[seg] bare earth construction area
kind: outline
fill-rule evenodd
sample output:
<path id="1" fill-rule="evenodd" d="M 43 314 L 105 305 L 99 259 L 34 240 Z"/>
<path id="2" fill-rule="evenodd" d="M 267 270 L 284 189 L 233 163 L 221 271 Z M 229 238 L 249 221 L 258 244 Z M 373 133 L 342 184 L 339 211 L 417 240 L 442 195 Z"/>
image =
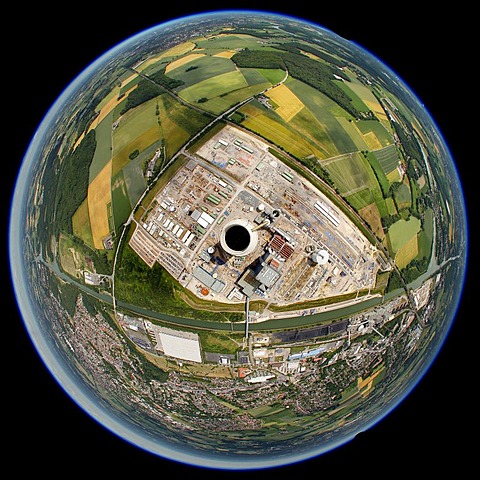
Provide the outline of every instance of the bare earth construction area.
<path id="1" fill-rule="evenodd" d="M 268 305 L 286 306 L 301 302 L 301 310 L 308 303 L 323 298 L 373 290 L 378 270 L 377 250 L 350 220 L 315 187 L 269 152 L 267 143 L 236 127 L 225 126 L 221 131 L 206 141 L 145 208 L 147 212 L 137 224 L 129 244 L 150 268 L 157 261 L 178 281 L 200 298 L 227 303 L 244 302 L 246 298 L 266 301 L 268 306 L 252 320 L 260 321 L 272 318 Z"/>

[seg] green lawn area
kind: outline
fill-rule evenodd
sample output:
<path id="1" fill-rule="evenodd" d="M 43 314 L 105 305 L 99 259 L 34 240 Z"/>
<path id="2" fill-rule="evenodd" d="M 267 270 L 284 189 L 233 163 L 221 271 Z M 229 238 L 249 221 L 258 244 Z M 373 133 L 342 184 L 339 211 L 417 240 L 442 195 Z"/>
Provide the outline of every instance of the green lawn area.
<path id="1" fill-rule="evenodd" d="M 233 333 L 230 334 L 216 331 L 211 331 L 199 329 L 195 331 L 199 336 L 203 351 L 227 354 L 235 354 L 242 344 L 243 334 Z"/>
<path id="2" fill-rule="evenodd" d="M 100 123 L 95 129 L 96 141 L 96 147 L 92 162 L 91 163 L 89 171 L 89 184 L 93 181 L 98 174 L 106 165 L 110 161 L 112 154 L 111 148 L 112 146 L 112 130 L 113 112 L 110 112 Z"/>
<path id="3" fill-rule="evenodd" d="M 401 219 L 390 226 L 388 233 L 393 252 L 396 252 L 419 232 L 421 228 L 421 224 L 420 220 L 413 216 L 408 220 Z"/>

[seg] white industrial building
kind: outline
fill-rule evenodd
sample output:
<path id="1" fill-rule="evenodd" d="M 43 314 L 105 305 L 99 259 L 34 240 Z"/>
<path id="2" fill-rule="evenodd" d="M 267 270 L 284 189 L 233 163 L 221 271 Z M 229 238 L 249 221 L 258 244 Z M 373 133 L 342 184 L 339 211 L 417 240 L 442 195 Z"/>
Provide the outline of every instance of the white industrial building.
<path id="1" fill-rule="evenodd" d="M 197 334 L 189 332 L 174 330 L 163 327 L 153 326 L 152 329 L 155 335 L 156 343 L 156 349 L 168 356 L 183 360 L 201 363 L 202 361 L 199 338 Z"/>

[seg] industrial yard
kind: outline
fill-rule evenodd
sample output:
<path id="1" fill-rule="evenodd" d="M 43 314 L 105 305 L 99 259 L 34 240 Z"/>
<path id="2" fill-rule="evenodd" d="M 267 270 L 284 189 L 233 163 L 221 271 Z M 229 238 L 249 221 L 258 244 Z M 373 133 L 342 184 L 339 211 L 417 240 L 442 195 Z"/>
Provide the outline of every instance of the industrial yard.
<path id="1" fill-rule="evenodd" d="M 226 125 L 199 148 L 156 195 L 150 205 L 144 205 L 146 212 L 138 223 L 128 243 L 150 268 L 157 261 L 182 285 L 200 298 L 226 303 L 244 302 L 246 298 L 265 301 L 268 305 L 283 306 L 357 292 L 368 292 L 375 287 L 376 275 L 380 267 L 376 249 L 352 222 L 313 185 L 270 153 L 268 144 L 245 131 Z M 267 307 L 256 321 L 271 318 Z"/>

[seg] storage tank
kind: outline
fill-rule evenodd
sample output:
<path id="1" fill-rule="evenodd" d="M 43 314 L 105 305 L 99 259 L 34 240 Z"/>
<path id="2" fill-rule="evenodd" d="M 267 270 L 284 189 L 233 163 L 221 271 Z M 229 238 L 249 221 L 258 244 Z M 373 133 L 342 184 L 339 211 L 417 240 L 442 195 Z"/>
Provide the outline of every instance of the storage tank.
<path id="1" fill-rule="evenodd" d="M 318 250 L 313 252 L 312 253 L 310 257 L 310 258 L 312 262 L 319 265 L 323 265 L 327 263 L 329 258 L 329 254 L 328 251 L 324 250 Z"/>

